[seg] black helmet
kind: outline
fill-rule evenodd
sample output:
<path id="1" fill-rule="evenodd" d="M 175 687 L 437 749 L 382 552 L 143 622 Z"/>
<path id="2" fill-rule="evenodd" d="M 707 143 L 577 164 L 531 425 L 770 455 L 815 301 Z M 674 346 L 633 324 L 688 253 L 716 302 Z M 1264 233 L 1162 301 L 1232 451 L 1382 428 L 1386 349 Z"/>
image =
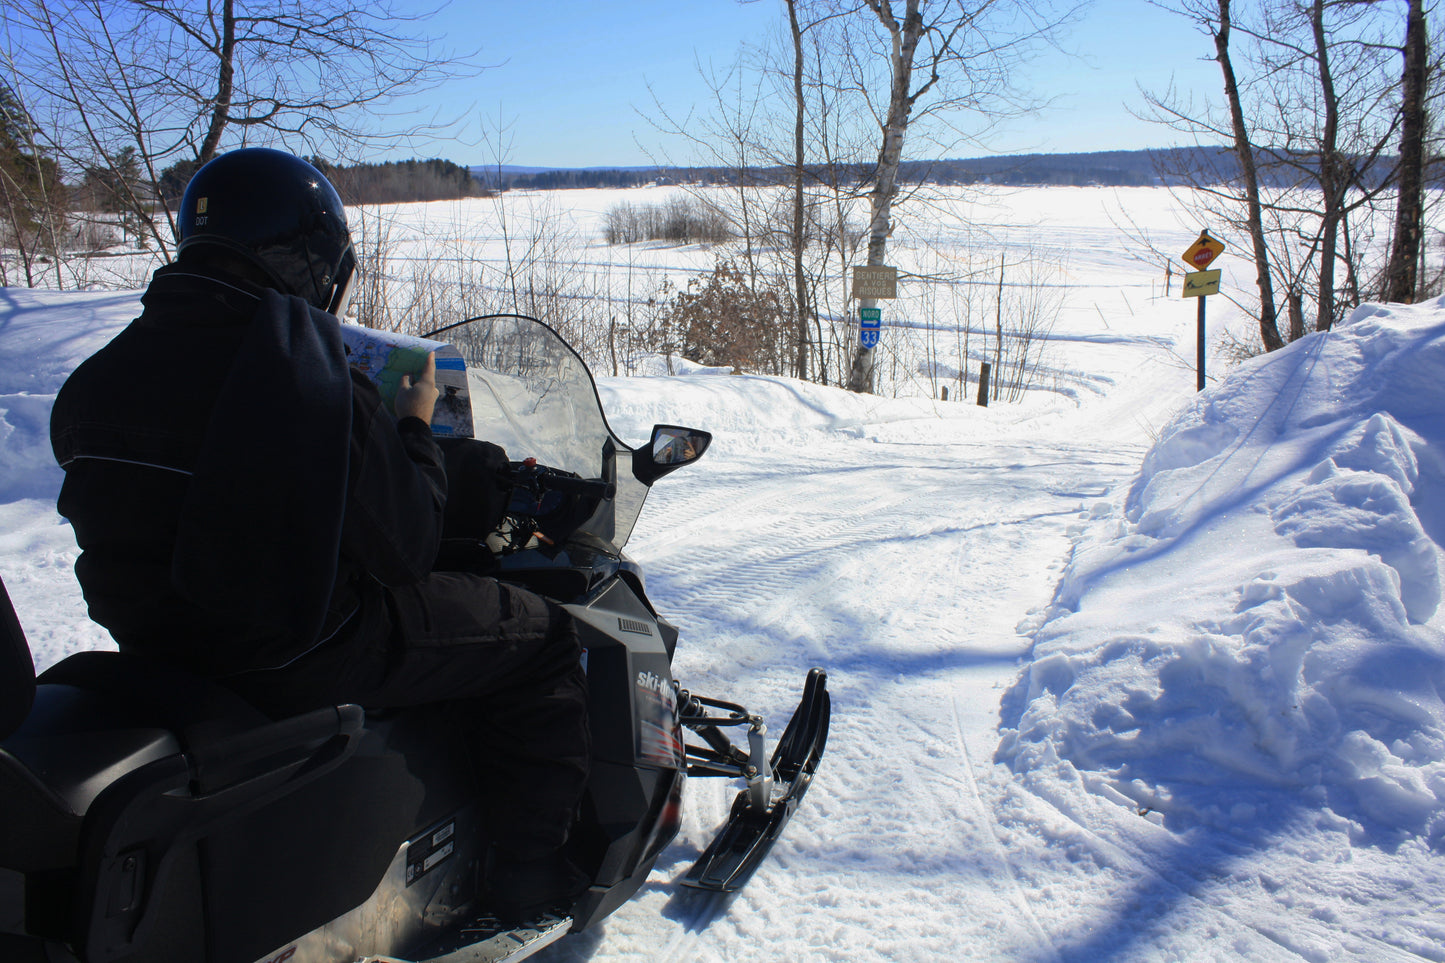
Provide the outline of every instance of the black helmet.
<path id="1" fill-rule="evenodd" d="M 239 254 L 263 270 L 279 291 L 301 297 L 315 306 L 340 316 L 345 310 L 354 276 L 355 258 L 342 202 L 332 185 L 314 166 L 286 152 L 265 148 L 243 148 L 218 156 L 199 169 L 186 186 L 178 221 L 178 253 L 211 244 Z"/>

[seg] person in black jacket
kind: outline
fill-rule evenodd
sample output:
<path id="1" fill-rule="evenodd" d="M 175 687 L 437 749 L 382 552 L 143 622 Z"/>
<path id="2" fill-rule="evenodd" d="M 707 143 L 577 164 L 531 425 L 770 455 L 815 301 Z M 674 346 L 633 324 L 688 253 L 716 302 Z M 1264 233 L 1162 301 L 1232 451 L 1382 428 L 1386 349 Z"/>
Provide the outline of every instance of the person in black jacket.
<path id="1" fill-rule="evenodd" d="M 481 576 L 433 571 L 448 494 L 444 458 L 428 428 L 435 400 L 434 358 L 416 379 L 405 378 L 390 411 L 370 380 L 348 365 L 338 326 L 355 279 L 355 260 L 340 198 L 316 168 L 284 152 L 250 147 L 222 155 L 196 173 L 181 203 L 177 262 L 157 270 L 142 300 L 144 312 L 70 376 L 55 399 L 51 444 L 66 474 L 57 505 L 83 550 L 75 566 L 92 618 L 110 631 L 122 651 L 165 659 L 231 687 L 275 717 L 348 701 L 373 709 L 446 702 L 474 724 L 493 766 L 508 773 L 507 789 L 484 799 L 495 835 L 486 880 L 503 914 L 519 920 L 579 894 L 586 881 L 560 852 L 580 803 L 587 772 L 586 683 L 576 628 L 564 610 L 533 594 Z"/>

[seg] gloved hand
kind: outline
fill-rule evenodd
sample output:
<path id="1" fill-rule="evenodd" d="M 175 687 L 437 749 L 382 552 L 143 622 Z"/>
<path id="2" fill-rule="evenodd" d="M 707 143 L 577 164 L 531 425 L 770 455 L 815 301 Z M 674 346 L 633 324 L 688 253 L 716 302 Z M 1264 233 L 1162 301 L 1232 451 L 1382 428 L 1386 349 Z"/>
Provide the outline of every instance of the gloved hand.
<path id="1" fill-rule="evenodd" d="M 409 417 L 418 417 L 430 426 L 433 413 L 439 394 L 435 378 L 436 369 L 434 353 L 428 353 L 426 365 L 414 381 L 411 375 L 403 375 L 395 396 L 394 409 L 398 419 Z"/>
<path id="2" fill-rule="evenodd" d="M 445 438 L 438 441 L 443 452 L 448 480 L 448 492 L 443 527 L 444 537 L 482 539 L 496 529 L 506 509 L 510 495 L 510 486 L 505 477 L 509 462 L 505 450 L 499 446 L 485 441 L 461 438 Z"/>

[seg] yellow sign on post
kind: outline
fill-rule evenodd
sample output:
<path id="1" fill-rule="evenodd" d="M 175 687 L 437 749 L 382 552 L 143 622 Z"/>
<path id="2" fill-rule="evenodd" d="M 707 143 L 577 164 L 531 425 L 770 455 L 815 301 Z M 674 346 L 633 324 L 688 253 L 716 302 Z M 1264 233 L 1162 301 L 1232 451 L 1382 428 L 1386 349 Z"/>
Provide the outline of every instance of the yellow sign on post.
<path id="1" fill-rule="evenodd" d="M 1184 283 L 1182 291 L 1182 297 L 1201 297 L 1219 294 L 1222 273 L 1221 269 L 1189 273 L 1184 276 Z"/>
<path id="2" fill-rule="evenodd" d="M 1197 298 L 1197 391 L 1203 391 L 1205 386 L 1206 324 L 1206 297 L 1219 293 L 1222 270 L 1205 270 L 1225 248 L 1225 244 L 1209 236 L 1207 230 L 1202 230 L 1199 237 L 1182 256 L 1183 261 L 1196 270 L 1185 275 L 1182 296 Z"/>
<path id="3" fill-rule="evenodd" d="M 1199 237 L 1182 256 L 1183 261 L 1197 272 L 1203 272 L 1208 266 L 1225 248 L 1225 244 L 1209 236 L 1207 231 L 1202 231 Z"/>

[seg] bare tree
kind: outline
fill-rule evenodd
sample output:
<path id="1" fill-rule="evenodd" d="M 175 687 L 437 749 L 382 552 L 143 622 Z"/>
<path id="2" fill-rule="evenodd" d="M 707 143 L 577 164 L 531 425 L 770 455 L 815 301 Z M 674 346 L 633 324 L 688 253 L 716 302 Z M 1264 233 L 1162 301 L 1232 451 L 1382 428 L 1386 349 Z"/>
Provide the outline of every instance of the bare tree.
<path id="1" fill-rule="evenodd" d="M 1033 46 L 1045 40 L 1061 21 L 1048 4 L 1014 2 L 1010 0 L 953 0 L 929 3 L 924 0 L 866 0 L 856 11 L 876 24 L 881 45 L 873 47 L 885 64 L 886 93 L 871 88 L 869 66 L 855 60 L 859 91 L 870 102 L 881 137 L 870 198 L 867 265 L 885 265 L 888 239 L 893 230 L 892 213 L 899 194 L 898 177 L 910 128 L 927 118 L 939 119 L 944 113 L 971 115 L 984 129 L 1006 116 L 1031 107 L 1018 82 L 1021 65 Z M 849 390 L 871 393 L 874 382 L 874 357 L 872 349 L 859 346 L 855 351 L 848 381 Z"/>
<path id="2" fill-rule="evenodd" d="M 1209 35 L 1223 76 L 1224 110 L 1169 92 L 1145 94 L 1155 119 L 1193 136 L 1199 145 L 1226 144 L 1234 164 L 1197 167 L 1186 173 L 1203 219 L 1249 234 L 1259 303 L 1254 307 L 1264 348 L 1271 351 L 1286 343 L 1280 332 L 1281 291 L 1290 322 L 1288 340 L 1305 331 L 1304 317 L 1313 312 L 1313 329 L 1326 330 L 1364 295 L 1380 260 L 1371 264 L 1374 215 L 1390 177 L 1385 158 L 1401 127 L 1397 74 L 1389 67 L 1397 47 L 1388 38 L 1399 23 L 1387 5 L 1356 0 L 1261 0 L 1248 6 L 1249 22 L 1243 25 L 1229 0 L 1186 0 L 1181 12 Z M 1246 39 L 1241 50 L 1231 41 L 1236 32 Z M 1156 5 L 1178 12 L 1179 5 L 1160 3 Z"/>
<path id="3" fill-rule="evenodd" d="M 796 0 L 788 4 L 786 39 L 776 45 L 750 46 L 727 69 L 700 71 L 713 94 L 703 113 L 676 116 L 656 96 L 656 127 L 692 146 L 715 173 L 715 183 L 683 185 L 699 209 L 711 210 L 723 219 L 738 249 L 720 253 L 719 267 L 727 261 L 728 290 L 737 291 L 736 277 L 740 271 L 751 290 L 749 301 L 771 303 L 783 291 L 781 323 L 787 327 L 791 358 L 788 372 L 825 381 L 829 376 L 829 340 L 818 313 L 819 291 L 825 291 L 829 260 L 838 250 L 832 218 L 845 208 L 853 185 L 842 171 L 850 168 L 856 181 L 858 156 L 838 159 L 839 138 L 825 127 L 834 115 L 818 100 L 838 87 L 840 78 L 820 79 L 823 61 L 816 52 L 838 40 L 820 32 L 835 14 L 815 3 Z M 697 282 L 715 284 L 715 272 L 700 277 Z"/>
<path id="4" fill-rule="evenodd" d="M 475 69 L 469 58 L 443 53 L 431 39 L 411 33 L 430 13 L 409 13 L 391 0 L 359 5 L 343 0 L 8 0 L 0 9 L 4 46 L 0 59 L 13 84 L 25 90 L 51 152 L 75 170 L 104 166 L 130 148 L 143 176 L 125 202 L 165 253 L 173 227 L 169 198 L 156 193 L 167 169 L 179 164 L 193 169 L 230 143 L 279 143 L 303 152 L 346 158 L 365 148 L 399 144 L 441 125 L 434 121 L 410 122 L 398 132 L 384 108 L 398 96 L 420 92 Z"/>
<path id="5" fill-rule="evenodd" d="M 784 0 L 784 31 L 772 46 L 751 50 L 726 72 L 703 72 L 714 92 L 711 114 L 673 116 L 657 97 L 658 129 L 691 143 L 717 166 L 724 187 L 686 187 L 713 201 L 725 195 L 739 250 L 720 251 L 720 260 L 730 260 L 728 289 L 736 292 L 738 275 L 746 276 L 754 301 L 782 293 L 793 356 L 792 373 L 824 383 L 849 384 L 858 366 L 845 280 L 866 246 L 870 262 L 882 264 L 895 210 L 922 187 L 901 178 L 905 131 L 917 151 L 946 152 L 969 140 L 977 144 L 994 124 L 1035 105 L 1013 82 L 1026 55 L 1059 21 L 1039 4 L 1000 0 L 909 0 L 903 21 L 890 20 L 894 4 L 876 0 Z M 862 355 L 867 367 L 865 391 L 873 391 L 872 352 Z M 617 234 L 633 212 L 617 211 Z"/>
<path id="6" fill-rule="evenodd" d="M 793 49 L 794 145 L 792 180 L 793 193 L 792 246 L 796 313 L 795 327 L 797 343 L 796 376 L 801 379 L 807 379 L 808 357 L 808 309 L 810 302 L 804 267 L 804 219 L 806 202 L 804 192 L 806 154 L 805 143 L 807 104 L 804 91 L 805 63 L 804 28 L 798 17 L 797 0 L 785 0 L 788 12 L 790 37 Z"/>
<path id="7" fill-rule="evenodd" d="M 1378 28 L 1378 15 L 1365 0 L 1311 0 L 1306 8 L 1290 11 L 1308 40 L 1298 46 L 1283 38 L 1273 44 L 1285 53 L 1281 60 L 1265 59 L 1271 74 L 1284 81 L 1298 62 L 1305 74 L 1297 88 L 1308 95 L 1294 94 L 1292 85 L 1282 81 L 1276 89 L 1291 92 L 1279 114 L 1279 130 L 1286 144 L 1303 143 L 1305 151 L 1291 151 L 1285 159 L 1318 188 L 1320 198 L 1316 233 L 1308 242 L 1318 253 L 1314 269 L 1316 277 L 1316 330 L 1329 330 L 1338 316 L 1336 270 L 1343 263 L 1347 274 L 1346 295 L 1349 304 L 1359 303 L 1358 265 L 1341 253 L 1351 251 L 1349 215 L 1353 209 L 1365 207 L 1378 191 L 1371 189 L 1369 172 L 1378 165 L 1398 126 L 1398 106 L 1393 99 L 1393 77 L 1382 70 L 1388 48 Z M 1299 116 L 1309 117 L 1308 106 L 1314 106 L 1315 127 L 1293 124 Z M 1291 33 L 1287 17 L 1279 34 Z"/>
<path id="8" fill-rule="evenodd" d="M 1385 301 L 1408 302 L 1415 300 L 1418 286 L 1418 266 L 1422 242 L 1424 215 L 1424 180 L 1426 116 L 1425 104 L 1428 69 L 1428 49 L 1427 28 L 1423 0 L 1409 0 L 1403 55 L 1400 151 L 1396 182 L 1397 204 L 1390 258 L 1385 270 L 1383 297 Z"/>
<path id="9" fill-rule="evenodd" d="M 1254 144 L 1249 132 L 1239 87 L 1229 49 L 1231 26 L 1230 0 L 1218 0 L 1218 17 L 1214 40 L 1217 61 L 1220 65 L 1229 112 L 1234 156 L 1240 167 L 1243 191 L 1247 208 L 1247 223 L 1255 261 L 1256 279 L 1260 299 L 1259 324 L 1261 338 L 1267 350 L 1275 350 L 1283 345 L 1277 323 L 1268 245 L 1265 241 L 1259 176 L 1256 164 Z"/>
<path id="10" fill-rule="evenodd" d="M 1143 92 L 1155 119 L 1204 139 L 1217 138 L 1227 143 L 1238 166 L 1238 178 L 1224 176 L 1221 180 L 1235 185 L 1236 199 L 1244 211 L 1241 225 L 1250 239 L 1259 300 L 1257 316 L 1261 340 L 1266 350 L 1273 351 L 1285 343 L 1279 332 L 1271 262 L 1271 248 L 1267 238 L 1256 146 L 1246 115 L 1246 107 L 1236 71 L 1232 48 L 1233 16 L 1231 0 L 1187 0 L 1177 9 L 1212 37 L 1214 58 L 1220 67 L 1228 120 L 1221 125 L 1207 113 L 1196 113 L 1192 100 L 1181 100 L 1172 88 L 1165 93 Z M 1198 188 L 1204 186 L 1217 170 L 1181 172 Z M 1161 8 L 1175 10 L 1175 6 L 1158 3 Z"/>

